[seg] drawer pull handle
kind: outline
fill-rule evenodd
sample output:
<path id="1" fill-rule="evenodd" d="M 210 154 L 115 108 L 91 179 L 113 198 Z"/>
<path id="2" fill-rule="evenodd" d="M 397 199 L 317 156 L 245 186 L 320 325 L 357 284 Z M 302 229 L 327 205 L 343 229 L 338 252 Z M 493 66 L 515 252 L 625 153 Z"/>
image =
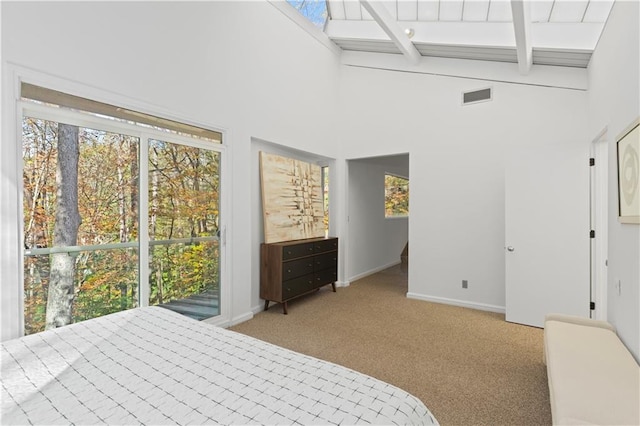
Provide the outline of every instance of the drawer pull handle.
<path id="1" fill-rule="evenodd" d="M 289 255 L 293 253 L 291 251 L 287 251 L 287 255 L 288 253 Z"/>
<path id="2" fill-rule="evenodd" d="M 291 269 L 288 269 L 287 272 L 290 273 L 291 273 Z"/>

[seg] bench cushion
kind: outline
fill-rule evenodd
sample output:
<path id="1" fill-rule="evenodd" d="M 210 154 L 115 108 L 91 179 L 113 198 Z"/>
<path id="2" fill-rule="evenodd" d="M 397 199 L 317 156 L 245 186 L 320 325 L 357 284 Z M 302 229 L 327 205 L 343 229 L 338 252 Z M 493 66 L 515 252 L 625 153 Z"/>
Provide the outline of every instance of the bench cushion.
<path id="1" fill-rule="evenodd" d="M 588 326 L 588 321 L 584 324 L 548 318 L 545 324 L 545 354 L 547 365 L 553 424 L 640 425 L 640 367 L 612 329 L 600 326 Z"/>

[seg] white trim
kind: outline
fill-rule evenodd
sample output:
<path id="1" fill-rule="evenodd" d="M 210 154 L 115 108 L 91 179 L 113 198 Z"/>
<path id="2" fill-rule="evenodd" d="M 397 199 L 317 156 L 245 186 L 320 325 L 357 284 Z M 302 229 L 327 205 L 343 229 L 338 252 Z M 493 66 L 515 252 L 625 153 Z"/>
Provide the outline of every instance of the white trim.
<path id="1" fill-rule="evenodd" d="M 300 13 L 292 6 L 284 0 L 269 0 L 267 1 L 301 28 L 304 30 L 334 54 L 340 56 L 343 50 L 339 47 L 321 30 Z"/>
<path id="2" fill-rule="evenodd" d="M 344 51 L 341 57 L 342 64 L 355 67 L 429 75 L 459 78 L 479 81 L 516 84 L 531 86 L 546 87 L 584 91 L 588 91 L 587 69 L 558 66 L 534 65 L 528 75 L 521 75 L 513 63 L 448 58 L 430 57 L 416 65 L 409 64 L 403 56 L 396 54 L 377 53 L 353 51 Z"/>
<path id="3" fill-rule="evenodd" d="M 259 313 L 264 311 L 264 303 L 260 303 L 261 304 L 256 305 L 251 308 L 251 312 L 252 312 L 254 316 L 258 314 Z M 260 302 L 263 302 L 263 299 L 259 299 L 262 301 Z M 245 315 L 247 315 L 246 313 Z"/>
<path id="4" fill-rule="evenodd" d="M 235 317 L 230 321 L 229 326 L 233 326 L 249 320 L 253 319 L 255 314 L 254 314 L 253 310 L 251 311 L 246 313 Z"/>
<path id="5" fill-rule="evenodd" d="M 336 281 L 336 287 L 349 287 L 351 283 L 350 281 Z"/>
<path id="6" fill-rule="evenodd" d="M 349 198 L 350 175 L 349 174 L 350 160 L 346 159 L 342 163 L 342 175 L 340 181 L 343 190 L 342 194 L 341 212 L 338 216 L 340 221 L 338 226 L 340 231 L 339 248 L 338 278 L 342 280 L 339 285 L 342 286 L 349 286 L 351 281 L 347 278 L 351 266 L 349 263 L 350 257 L 349 252 L 350 248 L 349 244 L 350 224 L 350 213 L 351 208 Z"/>
<path id="7" fill-rule="evenodd" d="M 138 286 L 139 296 L 138 305 L 142 307 L 149 306 L 149 299 L 151 291 L 150 287 L 149 278 L 145 280 L 146 285 L 143 285 L 142 277 L 149 277 L 151 272 L 150 261 L 149 215 L 149 179 L 148 166 L 144 166 L 148 173 L 138 173 L 139 206 L 138 207 L 138 226 L 139 232 L 138 239 L 139 247 L 146 247 L 146 250 L 138 250 Z M 139 163 L 149 165 L 149 145 L 147 136 L 139 139 Z M 145 188 L 145 191 L 141 191 L 140 188 Z M 140 164 L 137 169 L 140 171 Z"/>
<path id="8" fill-rule="evenodd" d="M 456 306 L 478 310 L 493 312 L 503 314 L 506 312 L 504 306 L 500 306 L 454 299 L 426 295 L 410 292 L 406 293 L 407 298 L 449 305 Z"/>
<path id="9" fill-rule="evenodd" d="M 215 326 L 224 328 L 228 328 L 252 319 L 257 312 L 255 312 L 256 308 L 255 306 L 252 310 L 241 315 L 233 318 L 229 320 L 218 316 L 202 320 L 201 322 Z M 260 310 L 258 307 L 258 311 Z"/>
<path id="10" fill-rule="evenodd" d="M 0 205 L 0 248 L 1 252 L 0 261 L 0 269 L 2 273 L 0 284 L 1 321 L 0 340 L 4 341 L 24 335 L 24 317 L 23 286 L 15 283 L 23 283 L 22 278 L 24 267 L 24 260 L 21 250 L 16 249 L 22 246 L 24 240 L 22 226 L 22 192 L 16 183 L 22 181 L 22 162 L 17 160 L 21 157 L 21 135 L 16 131 L 21 128 L 22 120 L 18 113 L 17 103 L 20 85 L 17 79 L 15 70 L 5 64 L 2 64 L 2 117 L 3 125 L 0 129 L 2 133 L 0 148 L 0 169 L 2 169 L 0 190 L 2 201 Z"/>
<path id="11" fill-rule="evenodd" d="M 389 268 L 397 265 L 401 263 L 401 261 L 399 260 L 383 265 L 379 266 L 375 268 L 356 275 L 350 278 L 348 282 L 353 282 L 357 280 L 361 279 L 379 272 Z"/>
<path id="12" fill-rule="evenodd" d="M 219 169 L 220 178 L 222 183 L 219 192 L 219 229 L 221 236 L 219 266 L 220 294 L 219 317 L 227 320 L 233 317 L 233 297 L 232 284 L 233 280 L 231 256 L 232 251 L 233 231 L 232 220 L 233 216 L 232 201 L 232 175 L 231 168 L 232 160 L 231 156 L 232 151 L 230 142 L 231 134 L 231 130 L 224 130 L 222 132 L 223 144 L 228 148 L 221 153 L 221 163 Z"/>
<path id="13" fill-rule="evenodd" d="M 42 119 L 76 125 L 82 127 L 94 128 L 99 127 L 99 130 L 128 135 L 142 139 L 150 139 L 170 142 L 193 147 L 222 152 L 226 149 L 226 145 L 213 142 L 171 132 L 166 132 L 142 126 L 105 118 L 81 112 L 72 111 L 67 109 L 38 104 L 27 101 L 17 101 L 24 115 Z"/>
<path id="14" fill-rule="evenodd" d="M 595 159 L 595 168 L 590 175 L 592 177 L 590 191 L 592 199 L 590 205 L 591 209 L 592 227 L 596 232 L 596 237 L 592 244 L 591 259 L 591 282 L 592 300 L 596 305 L 594 319 L 607 321 L 607 290 L 608 272 L 607 268 L 608 248 L 608 192 L 609 146 L 607 137 L 608 127 L 605 127 L 591 143 L 591 157 Z"/>
<path id="15" fill-rule="evenodd" d="M 9 62 L 5 66 L 14 73 L 17 90 L 16 97 L 20 92 L 20 85 L 22 81 L 54 90 L 134 111 L 202 128 L 224 133 L 227 129 L 212 122 L 197 120 L 185 116 L 157 105 L 131 98 L 123 94 L 95 87 L 61 77 L 45 73 L 13 63 Z M 223 145 L 227 145 L 223 138 Z"/>

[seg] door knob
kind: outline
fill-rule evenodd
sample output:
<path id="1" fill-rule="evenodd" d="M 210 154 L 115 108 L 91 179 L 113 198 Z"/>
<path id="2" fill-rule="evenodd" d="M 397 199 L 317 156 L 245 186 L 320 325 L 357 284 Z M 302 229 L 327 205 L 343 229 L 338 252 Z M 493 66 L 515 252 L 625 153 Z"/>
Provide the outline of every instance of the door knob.
<path id="1" fill-rule="evenodd" d="M 515 251 L 515 248 L 512 246 L 508 246 L 507 249 L 507 251 L 511 252 Z"/>

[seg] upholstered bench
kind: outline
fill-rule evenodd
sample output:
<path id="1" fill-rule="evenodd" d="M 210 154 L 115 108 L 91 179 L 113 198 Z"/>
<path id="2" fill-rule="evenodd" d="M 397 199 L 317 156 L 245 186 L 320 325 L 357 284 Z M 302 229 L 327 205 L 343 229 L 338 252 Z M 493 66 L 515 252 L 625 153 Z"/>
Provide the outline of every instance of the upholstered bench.
<path id="1" fill-rule="evenodd" d="M 563 315 L 554 314 L 546 316 L 544 334 L 544 355 L 547 368 L 553 425 L 640 425 L 640 367 L 631 354 L 618 337 L 613 326 L 606 322 Z"/>

